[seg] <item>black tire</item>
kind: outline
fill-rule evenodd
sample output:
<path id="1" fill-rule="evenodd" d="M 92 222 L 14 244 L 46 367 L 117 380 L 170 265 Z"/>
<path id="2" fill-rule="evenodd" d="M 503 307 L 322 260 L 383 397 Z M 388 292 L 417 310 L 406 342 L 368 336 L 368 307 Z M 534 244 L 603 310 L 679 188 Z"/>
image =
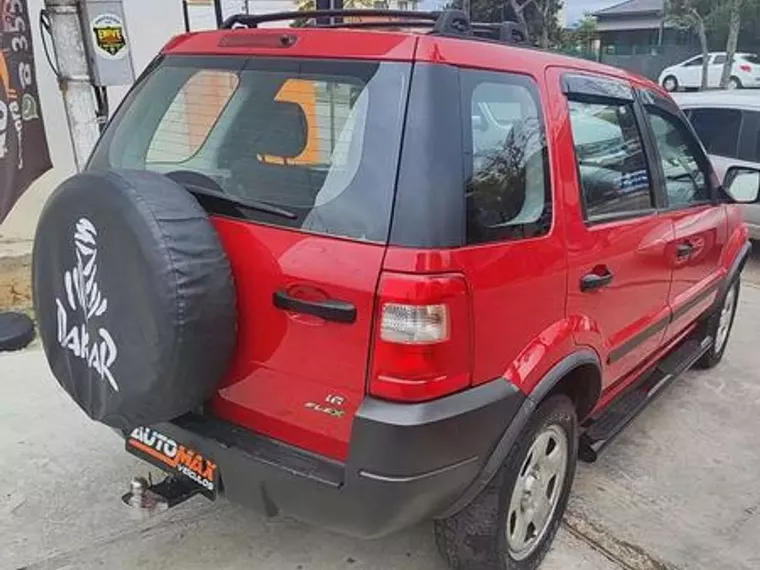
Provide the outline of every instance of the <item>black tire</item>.
<path id="1" fill-rule="evenodd" d="M 21 313 L 5 312 L 0 312 L 0 351 L 14 351 L 23 349 L 34 339 L 35 333 L 34 322 L 26 315 Z"/>
<path id="2" fill-rule="evenodd" d="M 669 92 L 674 92 L 678 91 L 679 87 L 679 82 L 675 76 L 667 76 L 663 81 L 662 85 L 665 90 Z"/>
<path id="3" fill-rule="evenodd" d="M 740 282 L 739 278 L 735 278 L 721 299 L 720 303 L 707 318 L 704 324 L 705 334 L 714 338 L 709 350 L 696 362 L 695 367 L 701 369 L 710 369 L 715 367 L 722 361 L 729 340 L 738 304 L 740 289 Z M 721 316 L 727 300 L 733 291 L 734 296 L 731 310 L 728 316 L 728 328 L 725 337 L 722 342 L 718 343 L 718 334 L 721 324 Z"/>
<path id="4" fill-rule="evenodd" d="M 743 87 L 741 80 L 737 77 L 733 76 L 729 79 L 728 88 L 728 89 L 733 90 L 738 89 L 742 89 Z"/>
<path id="5" fill-rule="evenodd" d="M 568 501 L 574 478 L 577 463 L 578 431 L 576 411 L 571 400 L 562 394 L 549 398 L 540 405 L 521 433 L 498 473 L 485 489 L 463 510 L 449 518 L 434 521 L 435 540 L 439 551 L 452 570 L 534 570 L 539 566 L 549 550 L 558 530 Z M 551 426 L 559 426 L 567 437 L 567 462 L 564 480 L 558 500 L 541 539 L 537 541 L 531 552 L 521 560 L 514 559 L 510 552 L 507 538 L 508 510 L 515 486 L 528 454 L 537 438 Z"/>
<path id="6" fill-rule="evenodd" d="M 230 363 L 236 339 L 236 299 L 230 264 L 206 212 L 186 189 L 163 175 L 142 171 L 108 171 L 82 173 L 64 182 L 49 199 L 40 218 L 35 239 L 33 262 L 33 294 L 40 335 L 52 373 L 77 404 L 92 418 L 122 431 L 171 419 L 197 408 L 212 394 Z"/>

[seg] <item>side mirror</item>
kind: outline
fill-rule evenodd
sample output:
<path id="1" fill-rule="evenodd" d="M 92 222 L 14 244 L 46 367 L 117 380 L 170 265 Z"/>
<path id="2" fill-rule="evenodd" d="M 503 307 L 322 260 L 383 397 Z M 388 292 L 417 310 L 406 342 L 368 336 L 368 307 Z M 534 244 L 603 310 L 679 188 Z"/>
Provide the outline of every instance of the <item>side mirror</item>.
<path id="1" fill-rule="evenodd" d="M 724 181 L 724 189 L 735 202 L 745 204 L 760 203 L 760 170 L 747 167 L 731 166 L 726 173 Z"/>

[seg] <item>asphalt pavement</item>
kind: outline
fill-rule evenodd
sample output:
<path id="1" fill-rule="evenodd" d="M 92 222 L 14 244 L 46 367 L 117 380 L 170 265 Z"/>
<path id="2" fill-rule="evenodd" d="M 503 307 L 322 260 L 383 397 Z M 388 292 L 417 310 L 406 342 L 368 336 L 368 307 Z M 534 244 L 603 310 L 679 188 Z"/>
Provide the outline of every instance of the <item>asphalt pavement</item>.
<path id="1" fill-rule="evenodd" d="M 435 551 L 428 524 L 375 542 L 346 538 L 285 518 L 271 520 L 222 500 L 212 504 L 198 497 L 164 514 L 140 521 L 119 500 L 131 477 L 148 473 L 145 465 L 123 452 L 123 442 L 109 429 L 90 422 L 69 400 L 52 378 L 38 345 L 19 353 L 0 356 L 0 569 L 131 569 L 382 570 L 446 570 Z M 690 372 L 663 393 L 593 465 L 581 465 L 566 519 L 558 540 L 542 570 L 716 570 L 754 570 L 760 567 L 760 445 L 760 377 L 757 347 L 760 341 L 760 255 L 755 254 L 746 274 L 739 311 L 725 361 L 714 372 Z"/>

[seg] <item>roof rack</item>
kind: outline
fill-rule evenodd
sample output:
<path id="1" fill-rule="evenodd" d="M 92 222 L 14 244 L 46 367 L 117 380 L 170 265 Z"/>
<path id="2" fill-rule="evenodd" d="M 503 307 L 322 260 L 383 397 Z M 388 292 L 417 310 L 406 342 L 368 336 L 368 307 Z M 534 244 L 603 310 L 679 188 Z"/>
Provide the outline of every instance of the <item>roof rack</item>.
<path id="1" fill-rule="evenodd" d="M 370 9 L 345 9 L 335 10 L 290 11 L 257 15 L 249 14 L 237 14 L 228 18 L 222 25 L 223 30 L 239 27 L 256 28 L 263 23 L 292 20 L 310 20 L 306 27 L 329 28 L 431 28 L 431 34 L 455 37 L 465 37 L 490 40 L 512 44 L 529 44 L 529 37 L 526 28 L 515 22 L 489 23 L 471 22 L 466 13 L 460 10 L 450 9 L 439 11 L 413 11 Z M 380 17 L 389 19 L 373 21 L 345 21 L 344 18 L 362 18 L 365 17 Z"/>

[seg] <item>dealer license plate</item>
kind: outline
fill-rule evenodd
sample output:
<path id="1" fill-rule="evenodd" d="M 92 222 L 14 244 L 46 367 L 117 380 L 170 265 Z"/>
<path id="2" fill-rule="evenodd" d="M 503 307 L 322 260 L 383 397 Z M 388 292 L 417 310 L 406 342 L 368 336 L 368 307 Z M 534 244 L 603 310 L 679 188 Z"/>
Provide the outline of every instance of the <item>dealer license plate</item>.
<path id="1" fill-rule="evenodd" d="M 199 486 L 202 494 L 208 498 L 214 500 L 218 494 L 219 471 L 214 461 L 195 450 L 165 435 L 154 429 L 145 427 L 138 427 L 133 430 L 126 441 L 126 451 L 152 464 L 173 475 L 177 475 L 186 480 Z"/>

